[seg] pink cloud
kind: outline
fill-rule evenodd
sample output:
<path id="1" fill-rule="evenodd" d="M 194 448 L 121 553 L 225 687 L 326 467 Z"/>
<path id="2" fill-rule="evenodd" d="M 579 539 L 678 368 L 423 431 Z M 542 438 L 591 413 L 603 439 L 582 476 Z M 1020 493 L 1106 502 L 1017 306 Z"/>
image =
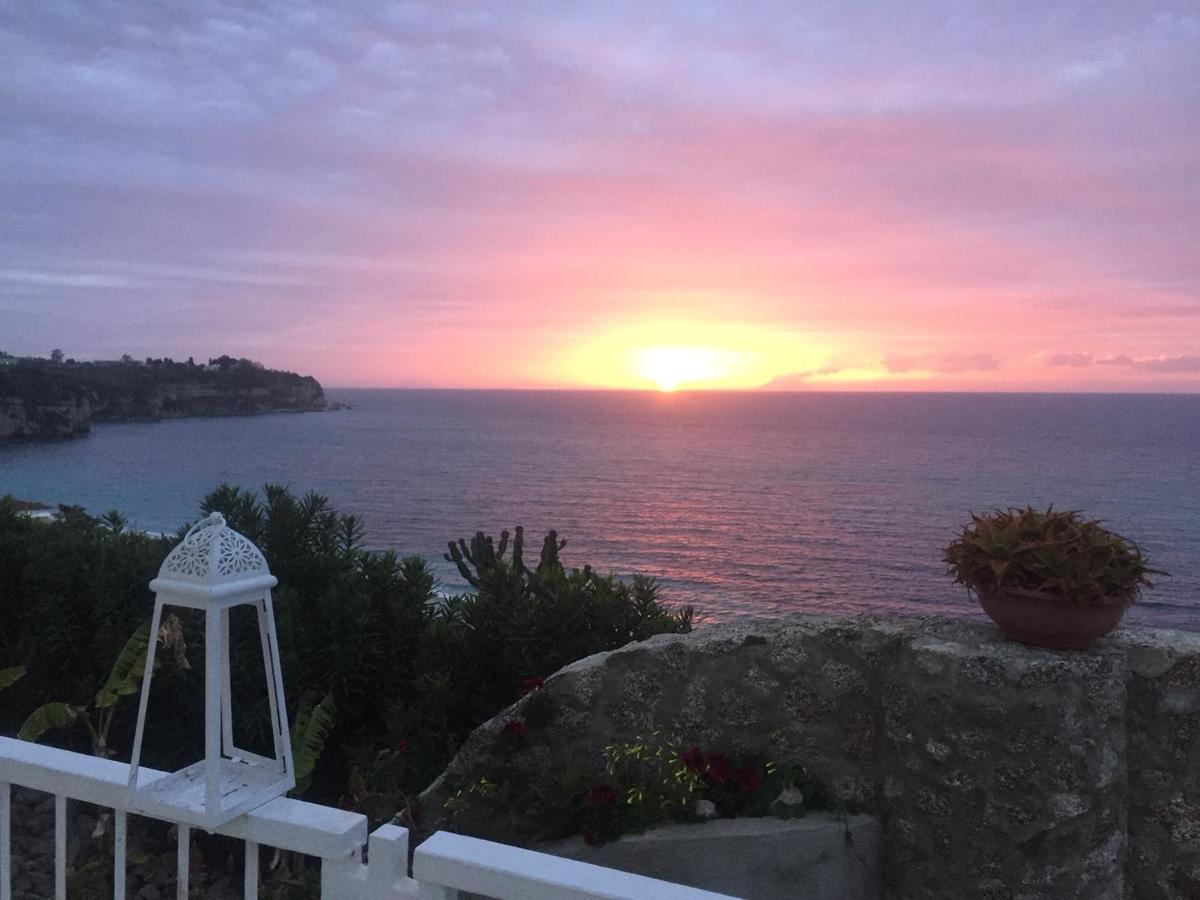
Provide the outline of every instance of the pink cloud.
<path id="1" fill-rule="evenodd" d="M 883 365 L 890 373 L 903 374 L 914 371 L 928 371 L 944 374 L 957 374 L 965 372 L 990 371 L 999 368 L 1000 360 L 990 353 L 963 354 L 959 353 L 946 353 L 932 356 L 888 356 L 883 359 Z"/>
<path id="2" fill-rule="evenodd" d="M 1058 353 L 1050 355 L 1046 359 L 1046 364 L 1050 366 L 1065 366 L 1078 368 L 1089 366 L 1095 361 L 1093 356 L 1088 353 Z"/>

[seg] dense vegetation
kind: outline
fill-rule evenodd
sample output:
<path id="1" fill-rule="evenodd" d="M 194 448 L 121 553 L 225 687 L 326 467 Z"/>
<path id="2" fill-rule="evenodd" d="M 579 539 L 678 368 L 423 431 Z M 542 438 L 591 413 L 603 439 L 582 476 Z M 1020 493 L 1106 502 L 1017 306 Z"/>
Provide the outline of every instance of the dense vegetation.
<path id="1" fill-rule="evenodd" d="M 295 496 L 280 486 L 267 486 L 261 496 L 223 485 L 203 500 L 202 512 L 221 511 L 230 525 L 260 546 L 280 583 L 275 595 L 281 653 L 290 710 L 307 694 L 333 695 L 338 717 L 306 797 L 389 817 L 438 775 L 469 731 L 522 695 L 523 681 L 543 677 L 574 659 L 659 633 L 691 630 L 691 609 L 673 612 L 659 604 L 655 582 L 641 577 L 625 582 L 585 569 L 566 569 L 558 557 L 565 543 L 550 533 L 533 567 L 526 565 L 521 531 L 494 541 L 481 534 L 451 545 L 451 555 L 472 587 L 464 594 L 442 598 L 425 560 L 363 550 L 361 521 L 336 512 L 320 495 Z M 129 635 L 148 619 L 153 600 L 147 585 L 175 541 L 124 531 L 118 514 L 93 519 L 78 508 L 63 507 L 58 521 L 30 520 L 8 499 L 0 501 L 0 668 L 23 664 L 29 673 L 7 690 L 0 711 L 0 733 L 14 734 L 26 715 L 48 700 L 88 704 Z M 197 619 L 180 611 L 184 652 L 169 655 L 154 679 L 145 763 L 173 769 L 200 756 L 202 653 Z M 250 621 L 234 622 L 234 679 L 257 689 L 262 675 L 257 636 Z M 263 740 L 266 698 L 251 690 L 235 699 L 235 732 L 250 745 Z M 127 758 L 135 712 L 133 701 L 118 706 L 107 740 L 119 758 Z M 80 729 L 49 738 L 85 752 L 91 749 L 87 732 Z"/>
<path id="2" fill-rule="evenodd" d="M 324 391 L 314 378 L 291 372 L 267 369 L 254 361 L 223 356 L 198 366 L 192 359 L 179 363 L 168 358 L 95 363 L 29 358 L 0 365 L 0 400 L 19 401 L 29 417 L 37 417 L 41 409 L 67 403 L 81 405 L 89 419 L 104 421 L 259 412 L 274 409 L 317 409 L 325 407 Z M 35 436 L 54 436 L 59 433 L 50 427 L 48 434 Z"/>

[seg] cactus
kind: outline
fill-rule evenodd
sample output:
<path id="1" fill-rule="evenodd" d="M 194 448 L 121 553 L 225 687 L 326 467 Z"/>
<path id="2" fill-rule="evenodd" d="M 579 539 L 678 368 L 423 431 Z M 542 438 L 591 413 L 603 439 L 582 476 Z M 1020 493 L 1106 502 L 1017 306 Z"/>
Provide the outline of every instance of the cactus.
<path id="1" fill-rule="evenodd" d="M 550 530 L 543 541 L 536 568 L 531 570 L 524 564 L 524 534 L 522 526 L 516 526 L 511 536 L 511 556 L 507 561 L 505 557 L 510 545 L 510 531 L 502 530 L 498 542 L 480 530 L 468 541 L 464 539 L 449 543 L 444 559 L 453 563 L 463 579 L 476 590 L 527 589 L 541 595 L 551 590 L 550 581 L 565 571 L 559 555 L 568 542 L 559 538 L 555 530 Z M 586 567 L 583 574 L 585 581 L 592 577 L 591 567 Z"/>
<path id="2" fill-rule="evenodd" d="M 563 567 L 559 559 L 559 553 L 566 545 L 566 539 L 558 539 L 556 530 L 551 529 L 544 540 L 537 569 L 537 574 L 546 574 L 557 571 L 561 571 Z"/>
<path id="3" fill-rule="evenodd" d="M 468 545 L 464 538 L 448 544 L 449 552 L 443 556 L 448 561 L 454 563 L 459 573 L 472 587 L 479 589 L 482 581 L 505 565 L 504 556 L 508 548 L 510 533 L 504 529 L 500 535 L 498 550 L 492 537 L 481 531 L 476 532 Z M 519 573 L 523 571 L 523 527 L 517 526 L 513 537 L 511 571 Z"/>

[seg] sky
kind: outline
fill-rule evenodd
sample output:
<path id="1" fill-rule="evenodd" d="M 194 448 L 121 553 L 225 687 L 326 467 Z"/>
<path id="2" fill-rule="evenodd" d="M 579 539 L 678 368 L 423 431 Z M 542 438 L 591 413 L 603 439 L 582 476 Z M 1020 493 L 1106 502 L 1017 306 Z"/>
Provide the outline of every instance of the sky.
<path id="1" fill-rule="evenodd" d="M 896 2 L 315 3 L 7 0 L 0 16 L 0 351 L 89 359 L 236 355 L 316 375 L 326 386 L 839 390 L 1059 390 L 1200 391 L 1200 7 L 1193 2 L 1028 3 Z"/>

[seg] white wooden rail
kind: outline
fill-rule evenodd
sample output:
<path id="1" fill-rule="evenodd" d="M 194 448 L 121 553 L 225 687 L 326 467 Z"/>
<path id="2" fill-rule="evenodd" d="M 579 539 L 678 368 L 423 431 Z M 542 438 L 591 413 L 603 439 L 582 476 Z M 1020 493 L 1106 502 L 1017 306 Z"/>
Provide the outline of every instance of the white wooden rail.
<path id="1" fill-rule="evenodd" d="M 501 900 L 718 900 L 723 895 L 441 831 L 415 849 L 412 877 L 408 873 L 408 830 L 388 824 L 368 836 L 365 816 L 288 798 L 277 798 L 232 820 L 214 832 L 246 842 L 244 896 L 250 900 L 258 897 L 260 845 L 316 856 L 321 860 L 321 899 L 326 900 L 452 900 L 462 890 Z M 22 741 L 0 737 L 0 900 L 12 900 L 12 843 L 11 786 L 16 785 L 48 793 L 55 797 L 55 898 L 66 900 L 68 804 L 74 800 L 114 809 L 114 899 L 125 900 L 126 831 L 129 806 L 128 765 Z M 187 899 L 189 868 L 190 828 L 178 825 L 177 898 Z M 369 865 L 363 862 L 363 846 L 367 846 Z M 144 768 L 148 778 L 161 774 Z"/>

